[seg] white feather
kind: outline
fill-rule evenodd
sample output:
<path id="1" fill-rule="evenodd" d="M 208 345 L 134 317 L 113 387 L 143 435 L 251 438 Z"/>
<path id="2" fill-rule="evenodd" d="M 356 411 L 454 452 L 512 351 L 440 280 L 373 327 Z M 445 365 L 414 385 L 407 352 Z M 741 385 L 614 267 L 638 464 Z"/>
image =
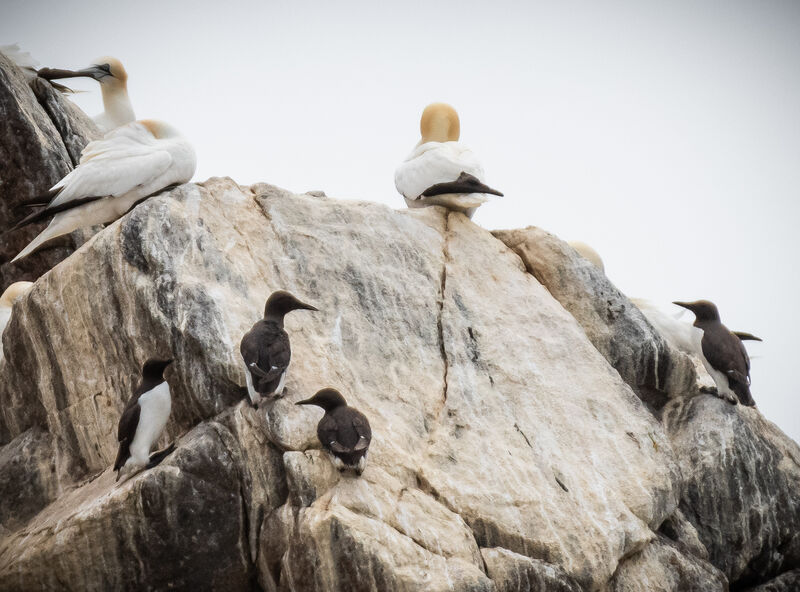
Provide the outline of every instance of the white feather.
<path id="1" fill-rule="evenodd" d="M 171 396 L 168 384 L 166 380 L 141 396 L 138 401 L 141 410 L 134 438 L 130 446 L 130 458 L 126 461 L 125 466 L 132 465 L 137 467 L 146 465 L 149 461 L 150 452 L 157 442 L 165 427 L 171 411 Z"/>
<path id="2" fill-rule="evenodd" d="M 141 122 L 133 122 L 108 133 L 103 139 L 89 143 L 83 150 L 79 165 L 52 188 L 62 190 L 48 206 L 53 207 L 89 197 L 109 196 L 56 214 L 48 227 L 29 244 L 14 260 L 24 257 L 48 240 L 80 228 L 113 221 L 123 215 L 138 201 L 172 184 L 189 182 L 196 168 L 196 156 L 193 148 L 186 140 L 177 135 L 158 139 Z"/>
<path id="3" fill-rule="evenodd" d="M 476 208 L 488 200 L 487 194 L 448 194 L 431 197 L 422 197 L 422 193 L 432 186 L 436 184 L 456 181 L 462 172 L 469 174 L 484 182 L 484 172 L 474 153 L 468 148 L 455 140 L 447 142 L 427 142 L 416 147 L 395 172 L 395 184 L 397 189 L 404 197 L 409 207 L 425 207 L 431 205 L 439 205 L 464 210 Z"/>

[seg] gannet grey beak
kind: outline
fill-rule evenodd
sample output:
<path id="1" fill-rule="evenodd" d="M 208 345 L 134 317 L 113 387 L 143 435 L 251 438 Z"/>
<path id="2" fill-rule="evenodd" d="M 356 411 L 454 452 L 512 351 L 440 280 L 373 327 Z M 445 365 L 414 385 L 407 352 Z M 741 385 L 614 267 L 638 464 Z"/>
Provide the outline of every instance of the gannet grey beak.
<path id="1" fill-rule="evenodd" d="M 106 77 L 111 76 L 110 67 L 108 64 L 100 64 L 91 66 L 82 70 L 74 71 L 70 70 L 43 68 L 37 72 L 39 76 L 48 80 L 82 77 L 88 77 L 99 81 Z"/>

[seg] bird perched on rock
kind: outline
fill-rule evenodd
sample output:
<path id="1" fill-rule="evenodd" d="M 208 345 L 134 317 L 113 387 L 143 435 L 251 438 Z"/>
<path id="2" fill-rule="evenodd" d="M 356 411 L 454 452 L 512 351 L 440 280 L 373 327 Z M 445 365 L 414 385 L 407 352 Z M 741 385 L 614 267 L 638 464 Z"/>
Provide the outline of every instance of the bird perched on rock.
<path id="1" fill-rule="evenodd" d="M 471 218 L 477 208 L 488 200 L 487 194 L 504 195 L 483 183 L 484 171 L 471 150 L 458 142 L 460 135 L 460 124 L 458 114 L 454 108 L 444 103 L 433 103 L 425 108 L 420 121 L 421 141 L 395 172 L 395 186 L 404 197 L 408 207 L 415 208 L 438 205 L 464 213 Z"/>
<path id="2" fill-rule="evenodd" d="M 94 61 L 92 65 L 85 69 L 76 71 L 59 69 L 43 68 L 37 72 L 39 76 L 48 80 L 81 77 L 89 77 L 99 82 L 104 105 L 104 112 L 94 117 L 93 119 L 102 132 L 107 132 L 129 123 L 135 121 L 135 114 L 127 90 L 127 73 L 121 62 L 117 59 L 112 57 L 103 57 Z"/>
<path id="3" fill-rule="evenodd" d="M 5 328 L 10 319 L 14 302 L 21 296 L 28 292 L 33 286 L 33 282 L 23 281 L 12 283 L 0 297 L 0 360 L 3 356 L 2 335 Z"/>
<path id="4" fill-rule="evenodd" d="M 252 405 L 257 406 L 261 399 L 281 395 L 285 384 L 286 374 L 291 358 L 291 349 L 288 335 L 284 329 L 284 316 L 291 311 L 301 309 L 314 311 L 318 309 L 297 299 L 294 295 L 286 291 L 275 291 L 267 300 L 263 319 L 258 321 L 241 339 L 240 351 L 246 367 L 246 376 L 248 392 Z"/>
<path id="5" fill-rule="evenodd" d="M 706 299 L 692 302 L 673 302 L 677 305 L 692 311 L 695 315 L 694 326 L 703 331 L 701 343 L 701 360 L 714 381 L 719 395 L 734 404 L 738 401 L 747 406 L 756 406 L 749 389 L 750 381 L 750 362 L 742 340 L 722 324 L 716 305 Z"/>
<path id="6" fill-rule="evenodd" d="M 117 481 L 124 477 L 126 479 L 142 469 L 154 466 L 175 448 L 173 444 L 165 450 L 150 456 L 150 451 L 157 442 L 167 423 L 171 410 L 171 399 L 170 388 L 163 375 L 164 371 L 174 360 L 149 359 L 143 366 L 141 380 L 125 408 L 118 425 L 118 434 L 119 448 L 114 467 L 117 472 Z"/>
<path id="7" fill-rule="evenodd" d="M 370 426 L 366 416 L 356 409 L 349 407 L 340 392 L 332 388 L 326 388 L 317 392 L 313 397 L 296 403 L 296 405 L 313 405 L 323 408 L 325 412 L 317 427 L 317 434 L 321 444 L 330 453 L 334 465 L 338 470 L 353 469 L 360 475 L 366 467 L 366 457 L 372 434 Z"/>
<path id="8" fill-rule="evenodd" d="M 38 77 L 38 70 L 39 62 L 31 56 L 29 52 L 23 51 L 17 43 L 10 45 L 6 45 L 0 46 L 0 52 L 10 59 L 22 72 L 29 84 L 33 80 Z M 71 94 L 75 92 L 71 89 L 63 85 L 50 81 L 50 83 L 55 89 L 64 94 Z"/>
<path id="9" fill-rule="evenodd" d="M 196 166 L 196 154 L 190 143 L 168 124 L 154 120 L 141 120 L 121 127 L 107 134 L 103 139 L 91 142 L 82 151 L 79 165 L 51 188 L 45 199 L 53 199 L 43 210 L 33 213 L 16 224 L 12 230 L 54 215 L 49 225 L 15 257 L 15 261 L 28 255 L 49 240 L 80 228 L 113 221 L 122 216 L 139 202 L 171 186 L 188 182 L 194 174 Z"/>

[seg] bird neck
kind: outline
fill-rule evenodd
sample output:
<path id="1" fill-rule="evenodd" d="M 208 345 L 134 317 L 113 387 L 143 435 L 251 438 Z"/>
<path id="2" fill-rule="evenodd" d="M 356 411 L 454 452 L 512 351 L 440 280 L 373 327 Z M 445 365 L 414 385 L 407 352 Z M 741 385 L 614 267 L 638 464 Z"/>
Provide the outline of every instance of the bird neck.
<path id="1" fill-rule="evenodd" d="M 126 83 L 114 80 L 101 84 L 101 89 L 104 107 L 106 113 L 115 125 L 119 126 L 135 120 L 135 115 L 127 91 Z"/>
<path id="2" fill-rule="evenodd" d="M 265 315 L 264 320 L 268 322 L 272 322 L 276 324 L 280 329 L 284 329 L 284 314 L 280 313 L 267 312 Z"/>

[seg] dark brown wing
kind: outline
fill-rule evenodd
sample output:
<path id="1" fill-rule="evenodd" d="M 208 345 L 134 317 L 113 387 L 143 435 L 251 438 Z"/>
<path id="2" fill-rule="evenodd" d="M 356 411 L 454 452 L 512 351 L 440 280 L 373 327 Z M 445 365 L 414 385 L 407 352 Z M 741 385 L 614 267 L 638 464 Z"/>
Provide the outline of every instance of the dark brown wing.
<path id="1" fill-rule="evenodd" d="M 336 451 L 334 446 L 338 446 L 338 436 L 337 421 L 330 415 L 326 413 L 320 421 L 317 427 L 317 434 L 321 444 L 326 448 Z"/>
<path id="2" fill-rule="evenodd" d="M 354 451 L 358 451 L 367 449 L 371 441 L 371 428 L 367 419 L 362 413 L 355 411 L 352 422 L 353 428 L 359 436 L 359 439 L 353 448 Z"/>
<path id="3" fill-rule="evenodd" d="M 266 392 L 269 388 L 269 383 L 279 379 L 281 375 L 288 367 L 291 357 L 291 351 L 288 334 L 275 323 L 261 320 L 242 338 L 240 349 L 242 357 L 251 373 L 255 390 L 259 392 Z"/>
<path id="4" fill-rule="evenodd" d="M 705 330 L 701 343 L 703 354 L 712 367 L 726 375 L 728 379 L 730 388 L 735 392 L 741 403 L 747 406 L 755 405 L 749 390 L 749 358 L 741 340 L 724 326 L 720 324 L 712 330 Z"/>
<path id="5" fill-rule="evenodd" d="M 139 420 L 141 409 L 138 403 L 139 395 L 134 395 L 121 416 L 118 427 L 118 434 L 119 448 L 117 457 L 114 466 L 114 470 L 119 470 L 124 464 L 130 456 L 129 449 L 135 435 Z"/>
<path id="6" fill-rule="evenodd" d="M 422 196 L 429 197 L 446 194 L 457 193 L 483 193 L 492 194 L 503 197 L 502 193 L 482 183 L 475 176 L 462 172 L 456 181 L 434 184 L 423 192 Z"/>

